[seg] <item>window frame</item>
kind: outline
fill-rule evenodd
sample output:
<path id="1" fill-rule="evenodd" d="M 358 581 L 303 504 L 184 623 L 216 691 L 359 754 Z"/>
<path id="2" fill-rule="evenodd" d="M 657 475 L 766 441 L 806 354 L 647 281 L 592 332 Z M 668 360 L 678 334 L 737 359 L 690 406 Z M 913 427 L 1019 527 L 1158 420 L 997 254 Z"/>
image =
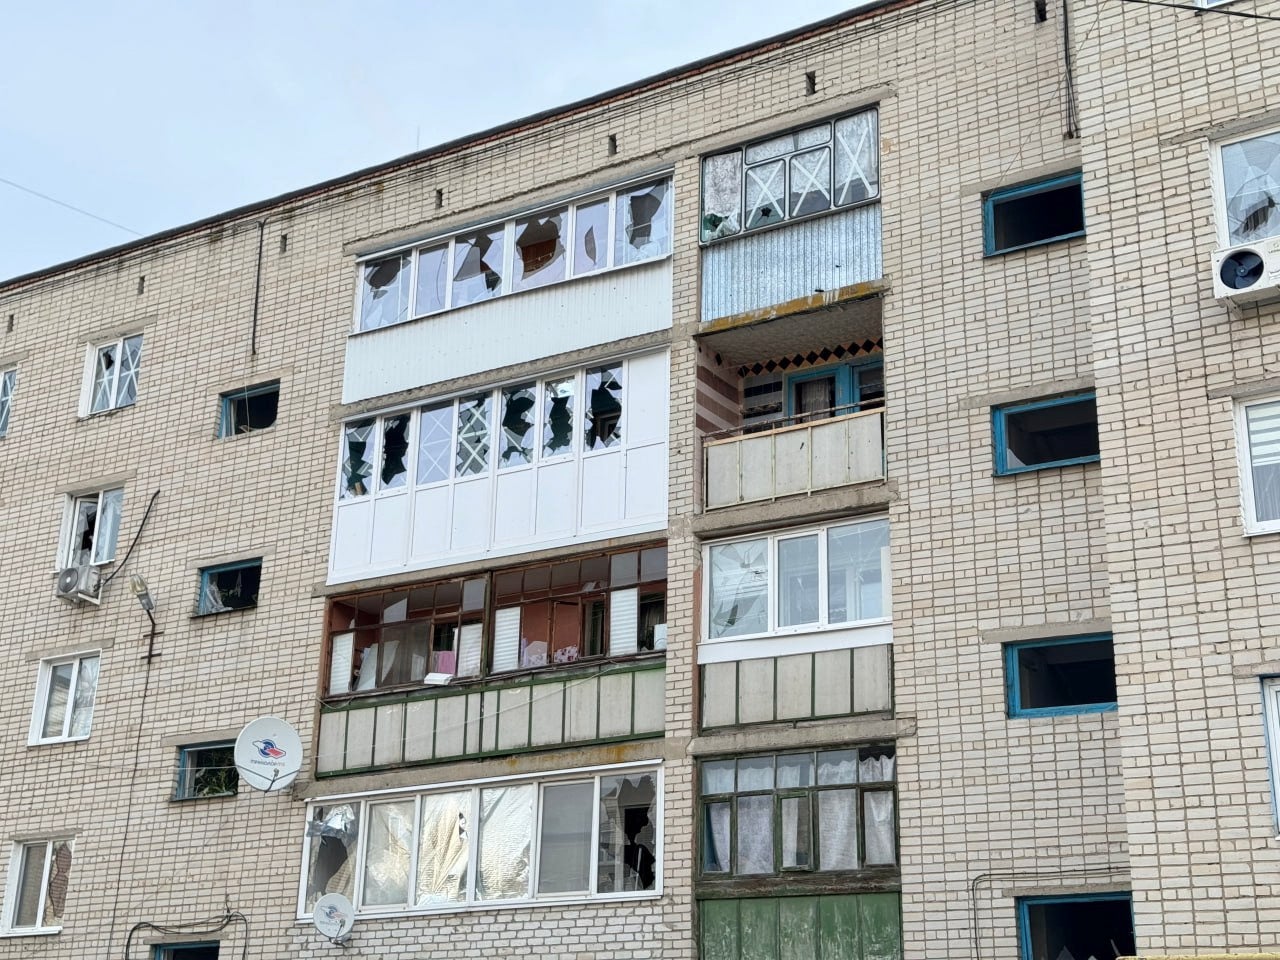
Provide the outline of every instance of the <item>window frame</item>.
<path id="1" fill-rule="evenodd" d="M 1090 401 L 1097 402 L 1096 389 L 1076 393 L 994 406 L 991 409 L 994 469 L 994 476 L 1006 476 L 1097 462 L 1101 462 L 1101 453 L 1080 457 L 1068 458 L 1023 466 L 1008 466 L 1008 456 L 1006 419 L 1011 414 L 1018 414 L 1060 406 Z"/>
<path id="2" fill-rule="evenodd" d="M 144 347 L 144 332 L 126 333 L 115 339 L 89 344 L 86 351 L 79 415 L 83 419 L 107 414 L 113 411 L 135 406 L 139 398 L 140 373 Z M 104 351 L 115 347 L 116 359 L 110 387 L 108 404 L 100 410 L 93 410 L 93 398 L 98 358 Z M 124 355 L 125 344 L 135 340 L 138 344 L 138 353 L 132 373 L 134 388 L 134 396 L 128 403 L 121 403 L 119 394 L 120 386 L 121 359 Z"/>
<path id="3" fill-rule="evenodd" d="M 152 960 L 182 960 L 191 951 L 213 947 L 219 948 L 219 955 L 221 942 L 214 939 L 214 941 L 200 941 L 166 944 L 155 944 L 152 948 Z"/>
<path id="4" fill-rule="evenodd" d="M 171 799 L 175 802 L 180 802 L 232 798 L 238 796 L 239 777 L 237 773 L 233 790 L 218 793 L 206 794 L 195 792 L 195 775 L 193 771 L 200 768 L 191 766 L 190 762 L 194 755 L 201 751 L 216 749 L 225 749 L 234 751 L 235 740 L 219 740 L 182 745 L 178 747 L 178 765 L 176 773 L 175 786 Z"/>
<path id="5" fill-rule="evenodd" d="M 1270 394 L 1237 401 L 1233 412 L 1235 437 L 1240 488 L 1240 504 L 1244 535 L 1251 536 L 1280 532 L 1280 517 L 1267 521 L 1257 521 L 1257 507 L 1253 476 L 1253 459 L 1248 421 L 1248 411 L 1250 407 L 1268 404 L 1280 404 L 1280 394 Z"/>
<path id="6" fill-rule="evenodd" d="M 28 737 L 28 746 L 39 746 L 48 744 L 82 742 L 92 737 L 93 714 L 97 699 L 97 691 L 101 682 L 102 652 L 100 648 L 79 653 L 40 659 Z M 56 736 L 46 736 L 42 733 L 47 712 L 49 693 L 53 668 L 68 663 L 73 663 L 74 667 L 68 689 L 67 708 L 63 723 L 63 733 Z M 82 735 L 69 735 L 69 730 L 73 719 L 75 696 L 83 660 L 97 659 L 99 672 L 94 682 L 93 700 L 89 707 L 89 731 Z"/>
<path id="7" fill-rule="evenodd" d="M 1110 633 L 1099 633 L 1011 642 L 1004 645 L 1003 654 L 1007 715 L 1010 719 L 1060 716 L 1094 713 L 1113 712 L 1118 709 L 1117 701 L 1082 704 L 1074 704 L 1052 707 L 1023 707 L 1021 703 L 1021 692 L 1018 656 L 1021 651 L 1048 647 L 1084 644 L 1106 640 L 1112 643 L 1112 662 L 1114 679 L 1114 636 Z"/>
<path id="8" fill-rule="evenodd" d="M 75 536 L 79 502 L 96 499 L 96 508 L 94 524 L 93 546 L 88 566 L 99 567 L 114 563 L 118 546 L 119 530 L 118 521 L 115 531 L 115 541 L 111 544 L 111 556 L 98 559 L 98 540 L 101 530 L 104 497 L 118 491 L 120 495 L 120 519 L 123 519 L 124 486 L 108 488 L 83 494 L 69 494 L 64 499 L 64 514 L 55 569 L 59 571 L 72 566 L 80 566 L 72 562 L 76 550 L 73 544 Z"/>
<path id="9" fill-rule="evenodd" d="M 1133 930 L 1132 905 L 1132 891 L 1124 892 L 1114 891 L 1068 895 L 1047 895 L 1025 896 L 1015 898 L 1018 932 L 1018 960 L 1033 960 L 1030 927 L 1030 916 L 1029 907 L 1062 903 L 1073 903 L 1126 901 L 1130 907 L 1130 925 Z"/>
<path id="10" fill-rule="evenodd" d="M 1269 125 L 1211 142 L 1209 167 L 1216 239 L 1220 250 L 1240 246 L 1259 245 L 1280 236 L 1280 231 L 1268 237 L 1232 242 L 1227 213 L 1227 201 L 1223 152 L 1225 148 L 1265 137 L 1280 137 L 1280 126 Z M 1210 10 L 1234 2 L 1234 0 L 1219 0 L 1206 6 L 1204 0 L 1194 0 L 1202 10 Z"/>
<path id="11" fill-rule="evenodd" d="M 1082 171 L 1075 171 L 1011 186 L 994 189 L 983 195 L 983 241 L 984 257 L 991 258 L 1018 251 L 1030 249 L 1084 236 L 1088 233 L 1084 217 L 1084 205 Z M 1053 191 L 1072 184 L 1080 187 L 1082 229 L 1013 246 L 997 248 L 995 244 L 995 210 L 998 205 L 1006 202 Z"/>
<path id="12" fill-rule="evenodd" d="M 16 389 L 17 369 L 16 366 L 7 368 L 0 368 L 0 439 L 7 436 L 12 410 L 13 396 Z"/>
<path id="13" fill-rule="evenodd" d="M 847 631 L 855 631 L 892 623 L 892 567 L 887 561 L 881 564 L 883 616 L 837 623 L 830 623 L 828 537 L 829 531 L 837 528 L 883 522 L 888 530 L 888 517 L 885 513 L 867 516 L 846 517 L 816 525 L 768 530 L 727 538 L 705 541 L 702 545 L 702 565 L 704 573 L 701 594 L 702 607 L 700 644 L 712 645 L 739 642 L 754 642 Z M 712 637 L 712 593 L 711 550 L 716 547 L 761 540 L 768 540 L 767 557 L 769 572 L 766 590 L 767 624 L 765 631 L 716 637 Z M 779 626 L 778 543 L 814 535 L 818 538 L 818 594 L 819 616 L 816 622 Z"/>
<path id="14" fill-rule="evenodd" d="M 193 617 L 207 617 L 256 609 L 261 595 L 261 579 L 263 567 L 263 557 L 259 556 L 242 560 L 208 566 L 199 568 L 199 589 L 196 600 L 196 605 Z M 250 604 L 240 607 L 231 607 L 224 610 L 206 609 L 206 594 L 211 584 L 211 577 L 228 572 L 256 569 L 259 575 L 259 584 L 258 593 Z"/>
<path id="15" fill-rule="evenodd" d="M 620 764 L 595 766 L 530 774 L 447 782 L 421 787 L 314 798 L 305 805 L 305 823 L 311 823 L 313 809 L 350 803 L 355 812 L 356 838 L 350 855 L 352 864 L 351 897 L 357 918 L 424 916 L 580 904 L 659 899 L 664 893 L 664 871 L 665 767 L 661 761 L 647 760 Z M 413 898 L 421 836 L 423 797 L 470 792 L 468 822 L 475 827 L 469 831 L 466 891 L 467 899 L 435 907 L 397 904 L 371 905 L 364 904 L 366 867 L 369 850 L 370 808 L 376 804 L 413 801 L 413 829 L 409 848 L 412 853 L 406 885 Z M 599 810 L 602 780 L 614 777 L 651 775 L 654 779 L 653 833 L 654 881 L 652 890 L 598 892 L 601 835 Z M 523 898 L 482 899 L 477 895 L 479 851 L 483 824 L 478 814 L 481 792 L 488 789 L 527 786 L 535 788 L 526 887 L 531 894 Z M 588 891 L 539 895 L 544 794 L 546 787 L 588 781 L 594 781 L 591 836 L 586 846 L 590 852 Z M 304 828 L 296 916 L 299 920 L 311 917 L 306 907 L 311 855 L 311 838 Z"/>
<path id="16" fill-rule="evenodd" d="M 262 396 L 274 392 L 277 396 L 277 405 L 280 392 L 280 380 L 277 379 L 220 393 L 220 413 L 218 439 L 229 439 L 274 428 L 276 421 L 268 426 L 241 430 L 233 429 L 233 412 L 235 402 L 242 399 L 247 401 L 251 397 Z"/>
<path id="17" fill-rule="evenodd" d="M 509 216 L 476 222 L 462 230 L 456 230 L 362 256 L 356 262 L 354 317 L 350 336 L 365 334 L 518 294 L 671 258 L 675 232 L 675 201 L 673 172 L 668 170 L 626 180 L 606 189 L 584 193 L 518 212 Z M 664 252 L 625 262 L 618 262 L 617 239 L 619 235 L 619 198 L 641 189 L 665 183 L 667 192 L 664 202 L 667 211 L 668 231 Z M 559 279 L 521 286 L 516 277 L 516 224 L 564 209 L 564 276 Z M 458 267 L 455 258 L 458 242 L 486 233 L 493 234 L 500 229 L 502 233 L 502 257 L 501 290 L 491 296 L 454 305 L 452 291 Z M 364 272 L 367 266 L 390 258 L 408 256 L 406 317 L 380 326 L 363 327 Z M 607 243 L 604 266 L 580 272 L 574 270 L 578 209 L 606 203 L 607 225 Z M 420 311 L 417 304 L 419 263 L 422 254 L 442 247 L 444 251 L 445 281 L 442 307 Z"/>
<path id="18" fill-rule="evenodd" d="M 18 840 L 12 844 L 9 864 L 6 878 L 2 920 L 0 924 L 0 935 L 11 937 L 49 935 L 60 933 L 64 925 L 49 926 L 43 923 L 46 904 L 49 894 L 49 883 L 54 859 L 53 850 L 55 844 L 65 844 L 72 854 L 72 865 L 74 865 L 74 836 L 55 836 L 45 839 Z M 32 926 L 16 926 L 16 916 L 19 906 L 19 893 L 22 887 L 25 851 L 29 848 L 42 845 L 45 849 L 38 898 L 36 924 Z"/>

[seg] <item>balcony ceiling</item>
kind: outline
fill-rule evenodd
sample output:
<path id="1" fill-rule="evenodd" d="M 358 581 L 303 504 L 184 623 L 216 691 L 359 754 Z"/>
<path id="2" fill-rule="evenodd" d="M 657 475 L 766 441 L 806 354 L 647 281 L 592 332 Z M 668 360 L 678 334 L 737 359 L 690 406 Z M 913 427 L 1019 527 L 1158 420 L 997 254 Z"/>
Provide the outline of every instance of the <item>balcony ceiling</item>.
<path id="1" fill-rule="evenodd" d="M 720 324 L 697 334 L 702 348 L 716 352 L 725 366 L 738 366 L 838 345 L 878 340 L 882 333 L 882 298 L 876 295 L 860 299 L 847 301 L 802 312 L 757 319 L 730 326 Z"/>

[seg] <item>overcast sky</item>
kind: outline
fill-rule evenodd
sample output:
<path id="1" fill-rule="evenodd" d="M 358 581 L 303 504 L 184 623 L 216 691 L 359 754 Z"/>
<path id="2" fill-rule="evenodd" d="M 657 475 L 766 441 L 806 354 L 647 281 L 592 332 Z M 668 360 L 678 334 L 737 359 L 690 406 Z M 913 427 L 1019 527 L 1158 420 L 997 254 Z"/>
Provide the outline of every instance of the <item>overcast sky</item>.
<path id="1" fill-rule="evenodd" d="M 0 82 L 0 280 L 313 183 L 627 83 L 678 65 L 806 24 L 859 4 L 854 0 L 589 0 L 446 2 L 299 0 L 172 0 L 9 4 L 4 15 L 4 64 Z M 34 196 L 11 184 L 16 183 L 137 232 L 127 232 Z"/>

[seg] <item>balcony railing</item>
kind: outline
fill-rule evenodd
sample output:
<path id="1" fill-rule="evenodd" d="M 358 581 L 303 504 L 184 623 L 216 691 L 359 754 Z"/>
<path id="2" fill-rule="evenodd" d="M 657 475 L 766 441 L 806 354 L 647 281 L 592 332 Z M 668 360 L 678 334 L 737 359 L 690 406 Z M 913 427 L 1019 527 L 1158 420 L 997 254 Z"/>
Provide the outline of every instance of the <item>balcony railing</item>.
<path id="1" fill-rule="evenodd" d="M 790 418 L 771 430 L 714 435 L 704 441 L 707 510 L 885 479 L 883 409 L 873 409 L 796 423 L 798 418 Z"/>

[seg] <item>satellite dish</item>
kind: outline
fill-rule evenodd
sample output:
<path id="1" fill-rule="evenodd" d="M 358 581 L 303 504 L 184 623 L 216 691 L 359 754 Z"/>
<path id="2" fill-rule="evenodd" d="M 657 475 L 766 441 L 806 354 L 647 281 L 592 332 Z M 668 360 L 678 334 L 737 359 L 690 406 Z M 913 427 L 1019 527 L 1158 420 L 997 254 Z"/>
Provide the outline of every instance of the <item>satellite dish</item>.
<path id="1" fill-rule="evenodd" d="M 353 928 L 355 916 L 354 907 L 348 898 L 338 892 L 322 896 L 317 902 L 313 914 L 313 923 L 319 933 L 331 941 L 341 943 L 347 938 Z"/>
<path id="2" fill-rule="evenodd" d="M 241 778 L 252 787 L 267 792 L 283 789 L 292 783 L 300 770 L 302 757 L 302 746 L 300 737 L 291 725 L 275 717 L 262 717 L 251 722 L 242 730 L 236 740 L 234 752 L 235 766 Z"/>

